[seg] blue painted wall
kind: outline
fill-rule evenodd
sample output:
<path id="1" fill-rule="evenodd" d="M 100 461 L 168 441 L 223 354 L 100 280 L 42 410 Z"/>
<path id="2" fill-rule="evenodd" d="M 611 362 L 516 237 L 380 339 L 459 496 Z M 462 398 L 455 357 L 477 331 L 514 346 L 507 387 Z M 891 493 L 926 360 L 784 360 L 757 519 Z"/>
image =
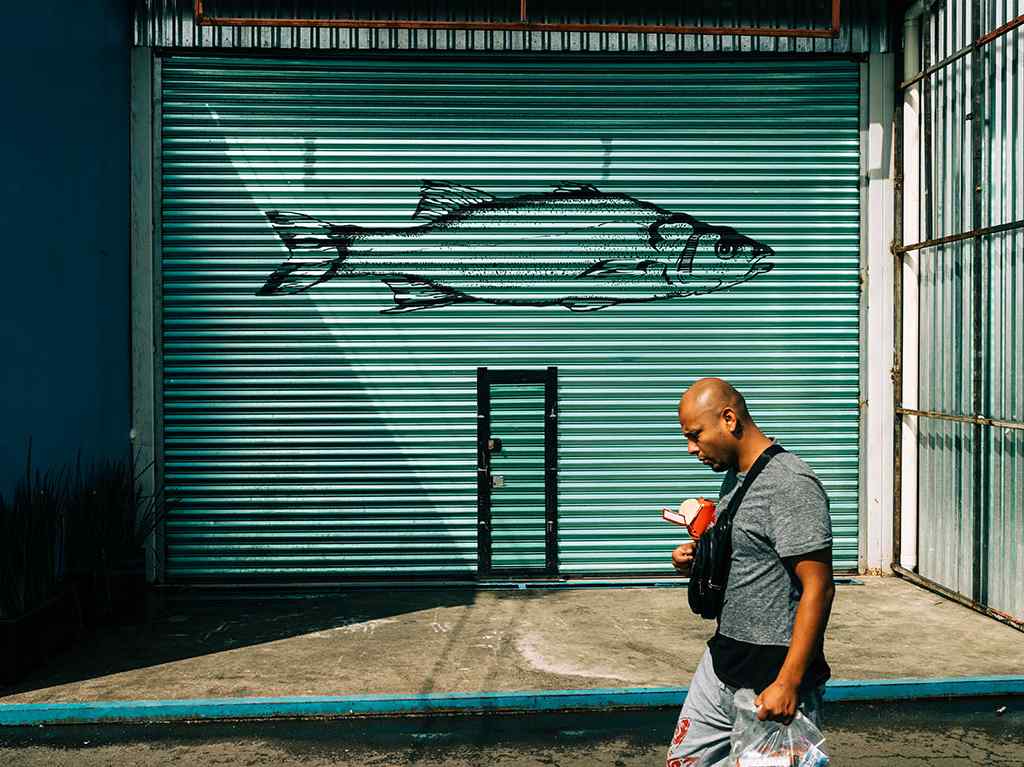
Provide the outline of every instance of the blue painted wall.
<path id="1" fill-rule="evenodd" d="M 28 438 L 33 440 L 34 465 L 44 468 L 72 460 L 80 448 L 85 458 L 124 454 L 128 449 L 130 410 L 129 323 L 129 1 L 85 0 L 78 2 L 8 4 L 4 9 L 5 33 L 0 55 L 5 80 L 0 135 L 3 156 L 0 195 L 3 278 L 0 290 L 0 348 L 3 354 L 0 381 L 0 491 L 8 496 L 24 466 Z"/>

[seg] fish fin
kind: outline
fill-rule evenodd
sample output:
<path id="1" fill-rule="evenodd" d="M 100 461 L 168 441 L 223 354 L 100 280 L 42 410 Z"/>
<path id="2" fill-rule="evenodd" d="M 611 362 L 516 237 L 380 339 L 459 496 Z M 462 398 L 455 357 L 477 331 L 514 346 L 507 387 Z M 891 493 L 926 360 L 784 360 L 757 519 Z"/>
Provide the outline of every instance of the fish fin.
<path id="1" fill-rule="evenodd" d="M 688 238 L 680 257 L 677 270 L 681 274 L 688 274 L 692 272 L 694 259 L 702 237 L 706 235 L 706 232 L 701 230 L 695 230 Z"/>
<path id="2" fill-rule="evenodd" d="M 439 307 L 467 301 L 467 297 L 449 288 L 425 280 L 412 277 L 393 277 L 382 280 L 392 289 L 395 305 L 386 309 L 381 313 L 398 313 Z"/>
<path id="3" fill-rule="evenodd" d="M 552 189 L 556 193 L 562 192 L 577 193 L 581 192 L 595 194 L 601 194 L 600 190 L 591 184 L 578 182 L 562 181 Z"/>
<path id="4" fill-rule="evenodd" d="M 590 299 L 584 298 L 578 299 L 566 299 L 561 302 L 562 305 L 574 312 L 587 312 L 596 311 L 616 305 L 622 302 L 618 300 L 594 298 Z"/>
<path id="5" fill-rule="evenodd" d="M 432 220 L 457 211 L 463 208 L 494 201 L 496 197 L 486 192 L 469 186 L 440 181 L 433 181 L 425 180 L 421 185 L 420 200 L 412 217 L 424 217 Z"/>
<path id="6" fill-rule="evenodd" d="M 595 263 L 579 275 L 576 279 L 587 278 L 619 278 L 626 279 L 646 276 L 652 268 L 658 269 L 664 267 L 663 263 L 653 260 L 606 259 Z"/>
<path id="7" fill-rule="evenodd" d="M 695 231 L 699 230 L 704 231 L 708 226 L 689 214 L 678 212 L 673 212 L 665 215 L 654 221 L 648 228 L 648 245 L 655 250 L 660 249 L 662 244 L 666 239 L 661 232 L 662 227 L 675 224 L 685 224 L 691 227 Z"/>
<path id="8" fill-rule="evenodd" d="M 270 275 L 263 286 L 257 291 L 255 295 L 272 295 L 283 294 L 288 295 L 300 293 L 332 278 L 338 273 L 342 258 L 335 258 L 316 262 L 288 261 L 283 264 Z"/>

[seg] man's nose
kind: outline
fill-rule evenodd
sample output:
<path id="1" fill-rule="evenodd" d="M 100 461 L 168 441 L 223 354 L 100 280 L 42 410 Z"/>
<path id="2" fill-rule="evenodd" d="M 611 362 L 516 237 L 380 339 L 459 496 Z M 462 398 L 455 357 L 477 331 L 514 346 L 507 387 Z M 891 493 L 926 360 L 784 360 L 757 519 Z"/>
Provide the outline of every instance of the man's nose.
<path id="1" fill-rule="evenodd" d="M 698 453 L 698 448 L 693 440 L 687 440 L 687 449 L 689 454 L 694 455 Z"/>

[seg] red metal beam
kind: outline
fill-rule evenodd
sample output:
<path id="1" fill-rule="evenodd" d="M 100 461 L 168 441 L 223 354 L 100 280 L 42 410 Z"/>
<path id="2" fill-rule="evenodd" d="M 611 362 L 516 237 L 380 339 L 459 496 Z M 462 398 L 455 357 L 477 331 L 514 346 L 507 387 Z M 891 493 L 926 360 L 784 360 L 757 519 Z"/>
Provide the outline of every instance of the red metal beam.
<path id="1" fill-rule="evenodd" d="M 690 34 L 712 36 L 753 36 L 787 38 L 837 38 L 840 32 L 840 0 L 832 0 L 832 22 L 830 28 L 807 28 L 715 27 L 643 24 L 540 23 L 527 21 L 526 0 L 520 0 L 520 21 L 495 22 L 444 20 L 379 20 L 357 19 L 245 18 L 206 16 L 203 11 L 203 0 L 194 0 L 195 20 L 198 26 L 338 28 L 510 31 L 537 32 L 585 32 Z"/>
<path id="2" fill-rule="evenodd" d="M 978 47 L 983 46 L 1001 36 L 1024 24 L 1024 13 L 996 29 L 981 37 L 975 42 Z"/>
<path id="3" fill-rule="evenodd" d="M 968 424 L 978 425 L 1015 430 L 1024 430 L 1024 422 L 990 418 L 983 416 L 973 416 L 949 414 L 937 411 L 929 411 L 900 407 L 896 407 L 896 412 L 901 414 Z"/>
<path id="4" fill-rule="evenodd" d="M 924 241 L 902 246 L 895 246 L 890 250 L 895 256 L 909 252 L 976 238 L 993 234 L 997 234 L 1024 228 L 1024 219 L 1019 221 L 1006 223 Z"/>

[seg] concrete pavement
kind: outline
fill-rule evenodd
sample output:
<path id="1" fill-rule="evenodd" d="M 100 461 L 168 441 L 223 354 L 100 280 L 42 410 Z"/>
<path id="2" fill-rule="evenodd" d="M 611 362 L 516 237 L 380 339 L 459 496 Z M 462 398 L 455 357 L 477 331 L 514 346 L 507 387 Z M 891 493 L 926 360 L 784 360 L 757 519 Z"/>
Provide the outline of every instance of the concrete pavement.
<path id="1" fill-rule="evenodd" d="M 351 590 L 313 596 L 276 598 L 265 592 L 227 599 L 210 592 L 171 596 L 146 626 L 104 629 L 16 688 L 0 690 L 0 704 L 239 697 L 540 690 L 686 686 L 715 625 L 689 613 L 684 588 L 614 588 L 495 591 L 451 589 Z M 873 679 L 991 676 L 1024 674 L 1024 634 L 896 578 L 862 577 L 863 585 L 839 586 L 825 648 L 836 679 Z"/>

